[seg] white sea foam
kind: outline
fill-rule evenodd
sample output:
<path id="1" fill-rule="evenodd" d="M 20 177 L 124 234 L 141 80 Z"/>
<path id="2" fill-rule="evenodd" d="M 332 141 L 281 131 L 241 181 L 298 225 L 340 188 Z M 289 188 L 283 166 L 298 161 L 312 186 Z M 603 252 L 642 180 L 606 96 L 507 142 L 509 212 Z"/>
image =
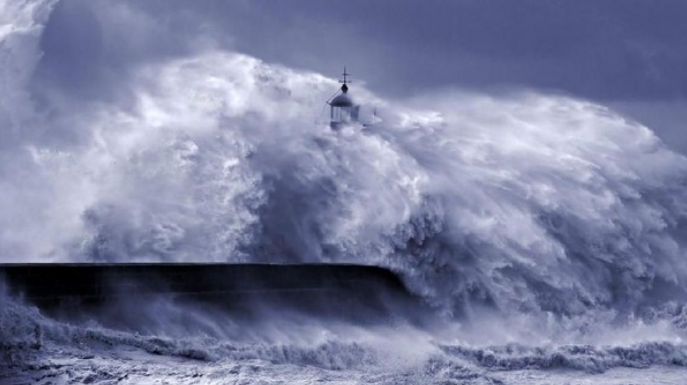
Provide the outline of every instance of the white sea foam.
<path id="1" fill-rule="evenodd" d="M 214 50 L 137 68 L 129 86 L 133 100 L 75 106 L 48 103 L 50 114 L 36 108 L 27 87 L 40 56 L 37 43 L 53 2 L 0 3 L 0 77 L 4 85 L 0 100 L 0 253 L 2 261 L 198 261 L 349 262 L 389 267 L 401 275 L 409 288 L 460 324 L 448 337 L 459 347 L 441 348 L 429 336 L 428 371 L 471 378 L 482 370 L 562 367 L 595 371 L 619 366 L 684 365 L 683 304 L 687 274 L 684 246 L 686 158 L 671 151 L 648 129 L 594 103 L 567 97 L 522 92 L 499 96 L 452 92 L 403 100 L 381 100 L 359 86 L 351 90 L 361 101 L 378 106 L 382 122 L 365 131 L 330 132 L 315 116 L 337 83 L 320 75 L 288 69 L 237 53 Z M 16 315 L 31 308 L 16 304 L 3 308 L 3 339 L 22 352 L 31 338 L 48 339 L 51 344 L 66 344 L 54 329 L 73 333 L 79 341 L 89 335 L 108 346 L 132 346 L 150 353 L 185 356 L 177 337 L 165 341 L 102 329 L 54 325 L 35 312 L 29 317 Z M 379 348 L 336 339 L 302 349 L 269 345 L 239 358 L 215 332 L 214 348 L 201 347 L 186 355 L 204 359 L 262 359 L 272 362 L 333 368 L 375 364 Z M 572 343 L 577 347 L 560 347 L 557 342 Z M 500 346 L 486 354 L 483 346 Z"/>

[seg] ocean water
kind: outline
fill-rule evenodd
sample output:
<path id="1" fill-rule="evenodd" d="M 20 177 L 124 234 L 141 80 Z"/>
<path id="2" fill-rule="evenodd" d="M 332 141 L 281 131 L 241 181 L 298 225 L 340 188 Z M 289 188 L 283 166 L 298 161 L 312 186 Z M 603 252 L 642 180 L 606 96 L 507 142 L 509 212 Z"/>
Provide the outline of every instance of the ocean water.
<path id="1" fill-rule="evenodd" d="M 687 382 L 685 332 L 685 238 L 687 158 L 671 150 L 651 130 L 600 105 L 569 97 L 531 92 L 514 92 L 496 95 L 451 91 L 396 100 L 381 99 L 360 85 L 350 92 L 366 106 L 374 106 L 379 115 L 362 114 L 373 126 L 331 132 L 318 114 L 337 83 L 333 79 L 264 62 L 239 53 L 208 48 L 183 57 L 142 65 L 121 81 L 127 100 L 76 102 L 42 87 L 34 74 L 41 61 L 40 40 L 54 1 L 0 2 L 0 198 L 0 262 L 339 262 L 381 266 L 395 271 L 410 290 L 431 308 L 437 327 L 423 329 L 401 321 L 373 327 L 297 317 L 273 308 L 260 323 L 247 325 L 208 309 L 185 309 L 163 299 L 147 304 L 138 324 L 119 328 L 88 320 L 70 322 L 50 318 L 20 299 L 0 296 L 0 383 L 197 384 L 299 383 L 377 384 L 682 384 Z"/>

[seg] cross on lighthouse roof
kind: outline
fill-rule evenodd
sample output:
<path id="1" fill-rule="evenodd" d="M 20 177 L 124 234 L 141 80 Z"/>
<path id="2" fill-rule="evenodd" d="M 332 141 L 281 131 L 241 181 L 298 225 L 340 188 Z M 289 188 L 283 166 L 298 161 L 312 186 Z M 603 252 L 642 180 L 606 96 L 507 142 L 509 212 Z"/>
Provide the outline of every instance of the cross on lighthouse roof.
<path id="1" fill-rule="evenodd" d="M 348 81 L 348 76 L 352 75 L 348 73 L 347 74 L 346 67 L 344 67 L 344 71 L 342 75 L 343 75 L 343 80 L 339 80 L 339 82 L 343 84 L 341 88 L 341 90 L 344 94 L 345 93 L 348 91 L 348 86 L 346 85 L 353 82 L 349 80 Z"/>

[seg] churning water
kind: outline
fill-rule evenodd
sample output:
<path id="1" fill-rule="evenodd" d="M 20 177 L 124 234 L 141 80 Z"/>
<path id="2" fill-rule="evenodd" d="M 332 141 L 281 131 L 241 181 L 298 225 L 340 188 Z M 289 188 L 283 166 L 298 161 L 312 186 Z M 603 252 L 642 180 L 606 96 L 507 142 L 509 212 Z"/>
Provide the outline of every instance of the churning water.
<path id="1" fill-rule="evenodd" d="M 335 134 L 316 115 L 337 84 L 330 78 L 269 64 L 239 53 L 211 50 L 140 67 L 125 81 L 127 100 L 76 104 L 36 93 L 34 72 L 41 58 L 39 44 L 53 1 L 0 2 L 0 256 L 2 262 L 130 262 L 134 261 L 237 262 L 341 262 L 382 266 L 397 272 L 410 290 L 435 310 L 442 330 L 420 330 L 404 323 L 372 328 L 287 316 L 275 308 L 260 325 L 244 325 L 206 309 L 189 313 L 163 300 L 150 304 L 136 330 L 107 328 L 94 322 L 69 323 L 52 319 L 16 299 L 3 297 L 0 303 L 0 343 L 5 381 L 12 383 L 300 383 L 458 384 L 589 383 L 683 383 L 687 376 L 685 239 L 687 160 L 664 145 L 650 130 L 599 105 L 567 97 L 528 93 L 494 95 L 448 92 L 401 100 L 384 100 L 358 86 L 350 92 L 366 105 L 376 107 L 382 121 L 363 131 L 351 128 Z"/>

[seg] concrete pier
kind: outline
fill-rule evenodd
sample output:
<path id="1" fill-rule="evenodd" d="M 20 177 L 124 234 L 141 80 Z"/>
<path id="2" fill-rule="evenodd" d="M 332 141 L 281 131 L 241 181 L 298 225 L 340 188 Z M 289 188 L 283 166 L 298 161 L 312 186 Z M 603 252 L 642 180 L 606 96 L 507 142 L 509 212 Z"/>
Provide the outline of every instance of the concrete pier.
<path id="1" fill-rule="evenodd" d="M 142 303 L 153 298 L 164 298 L 186 304 L 209 304 L 237 314 L 255 314 L 255 309 L 276 308 L 330 317 L 360 320 L 380 320 L 410 312 L 419 302 L 407 291 L 402 282 L 393 272 L 379 267 L 341 264 L 173 264 L 167 263 L 137 264 L 0 264 L 0 283 L 4 282 L 8 294 L 35 305 L 48 314 L 67 315 L 74 313 L 98 313 L 101 309 L 127 303 Z"/>

